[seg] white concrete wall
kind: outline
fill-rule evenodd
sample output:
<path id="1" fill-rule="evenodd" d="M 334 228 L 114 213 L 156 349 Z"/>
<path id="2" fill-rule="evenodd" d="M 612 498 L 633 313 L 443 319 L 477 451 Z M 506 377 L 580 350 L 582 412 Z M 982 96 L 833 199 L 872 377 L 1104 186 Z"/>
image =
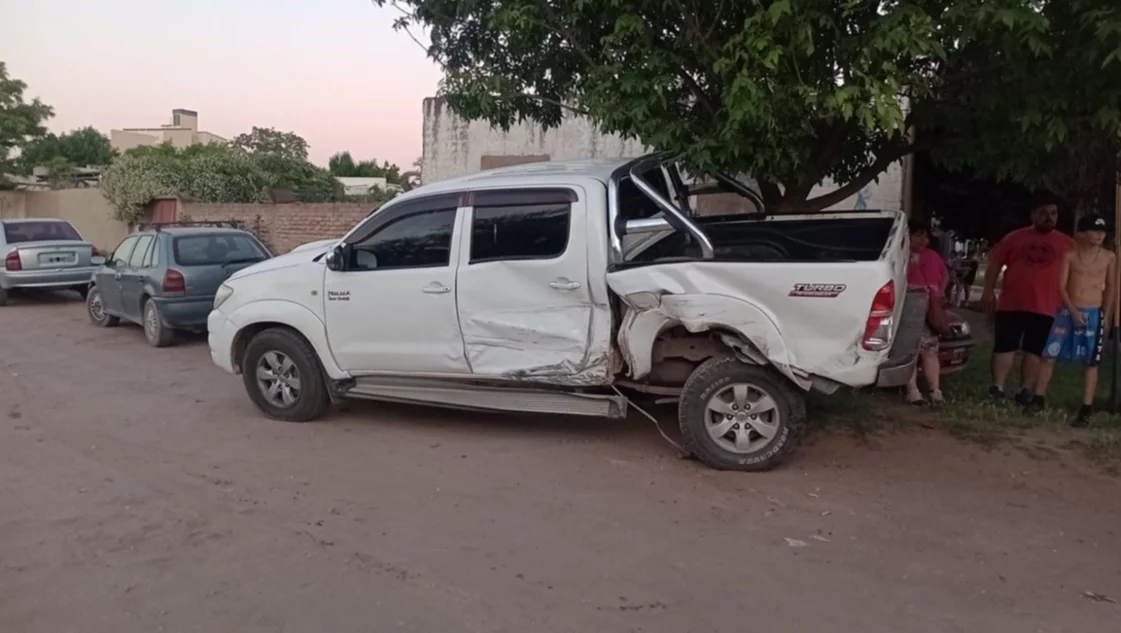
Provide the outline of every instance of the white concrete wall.
<path id="1" fill-rule="evenodd" d="M 527 123 L 512 126 L 508 133 L 492 127 L 486 121 L 466 121 L 455 115 L 440 98 L 426 98 L 424 102 L 422 184 L 480 171 L 482 156 L 523 155 L 548 155 L 552 161 L 591 158 L 613 158 L 639 156 L 646 152 L 640 142 L 602 133 L 585 118 L 569 117 L 560 127 L 544 131 L 538 126 Z"/>
<path id="2" fill-rule="evenodd" d="M 548 155 L 552 161 L 588 158 L 612 158 L 640 156 L 648 151 L 640 142 L 602 133 L 586 118 L 571 116 L 560 127 L 545 131 L 533 124 L 525 123 L 512 126 L 508 132 L 492 127 L 485 121 L 466 121 L 454 114 L 441 98 L 426 98 L 423 103 L 423 153 L 422 184 L 480 171 L 483 157 L 508 155 L 533 156 Z M 903 209 L 904 171 L 901 163 L 895 163 L 881 176 L 878 182 L 870 183 L 858 194 L 835 205 L 831 209 Z M 811 196 L 821 195 L 835 189 L 832 183 L 827 182 L 815 188 Z"/>

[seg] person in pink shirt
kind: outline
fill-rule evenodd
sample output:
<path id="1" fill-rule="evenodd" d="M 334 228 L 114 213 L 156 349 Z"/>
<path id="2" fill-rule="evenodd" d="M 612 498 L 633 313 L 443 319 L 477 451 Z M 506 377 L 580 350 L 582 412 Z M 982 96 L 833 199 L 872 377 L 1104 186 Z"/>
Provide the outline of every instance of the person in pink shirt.
<path id="1" fill-rule="evenodd" d="M 942 257 L 935 251 L 929 247 L 930 237 L 930 230 L 928 225 L 920 221 L 912 220 L 909 227 L 910 235 L 910 260 L 908 268 L 908 290 L 922 289 L 928 293 L 928 301 L 943 301 L 948 280 L 948 268 Z M 930 403 L 941 404 L 944 400 L 940 387 L 940 364 L 938 354 L 938 336 L 927 323 L 924 327 L 920 342 L 920 361 L 924 376 L 930 390 Z M 918 385 L 917 366 L 907 386 L 907 403 L 918 405 L 926 402 Z"/>

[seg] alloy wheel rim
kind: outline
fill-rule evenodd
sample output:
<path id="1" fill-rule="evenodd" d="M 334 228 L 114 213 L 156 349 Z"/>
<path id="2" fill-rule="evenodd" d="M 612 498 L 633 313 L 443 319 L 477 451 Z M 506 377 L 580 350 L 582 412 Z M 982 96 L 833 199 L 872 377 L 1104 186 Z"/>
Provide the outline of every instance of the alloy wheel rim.
<path id="1" fill-rule="evenodd" d="M 768 391 L 753 383 L 733 383 L 722 388 L 709 399 L 705 411 L 705 427 L 710 437 L 722 448 L 738 454 L 754 453 L 768 446 L 777 436 L 780 428 L 781 416 L 775 400 Z"/>
<path id="2" fill-rule="evenodd" d="M 96 291 L 91 291 L 89 299 L 89 307 L 91 315 L 95 321 L 102 322 L 105 316 L 104 308 L 100 292 Z"/>
<path id="3" fill-rule="evenodd" d="M 299 401 L 302 385 L 299 371 L 292 359 L 280 351 L 269 351 L 262 355 L 257 364 L 255 371 L 258 387 L 261 393 L 270 404 L 281 408 L 289 408 L 293 406 Z"/>

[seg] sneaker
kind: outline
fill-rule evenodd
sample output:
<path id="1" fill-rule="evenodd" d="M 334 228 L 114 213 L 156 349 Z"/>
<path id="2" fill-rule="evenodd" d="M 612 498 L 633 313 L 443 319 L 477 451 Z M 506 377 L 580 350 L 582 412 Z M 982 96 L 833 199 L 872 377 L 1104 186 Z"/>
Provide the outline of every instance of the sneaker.
<path id="1" fill-rule="evenodd" d="M 1093 412 L 1093 408 L 1092 405 L 1087 405 L 1083 404 L 1079 409 L 1077 414 L 1074 420 L 1071 424 L 1072 427 L 1079 428 L 1086 428 L 1090 426 L 1091 422 L 1090 418 Z"/>
<path id="2" fill-rule="evenodd" d="M 1023 406 L 1028 407 L 1033 405 L 1036 397 L 1031 389 L 1023 388 L 1016 394 L 1016 401 Z"/>
<path id="3" fill-rule="evenodd" d="M 1046 407 L 1045 396 L 1036 395 L 1030 399 L 1030 400 L 1024 407 L 1024 414 L 1028 415 L 1040 413 L 1044 411 Z"/>
<path id="4" fill-rule="evenodd" d="M 991 401 L 998 402 L 1002 401 L 1005 397 L 1004 390 L 1000 387 L 994 385 L 990 387 L 988 394 Z"/>

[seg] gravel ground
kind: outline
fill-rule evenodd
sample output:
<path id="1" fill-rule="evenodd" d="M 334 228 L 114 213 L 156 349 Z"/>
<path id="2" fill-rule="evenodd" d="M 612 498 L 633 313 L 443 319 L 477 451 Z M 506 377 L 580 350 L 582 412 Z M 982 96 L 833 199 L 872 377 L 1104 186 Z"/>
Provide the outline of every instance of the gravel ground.
<path id="1" fill-rule="evenodd" d="M 199 337 L 165 350 L 149 349 L 138 328 L 95 329 L 75 300 L 49 296 L 0 309 L 0 631 L 11 633 L 200 631 L 237 632 L 688 632 L 1115 632 L 1121 617 L 1121 581 L 1121 483 L 1094 471 L 1074 457 L 1039 462 L 1017 451 L 988 453 L 929 431 L 893 435 L 868 443 L 837 436 L 818 436 L 779 471 L 757 475 L 715 472 L 678 457 L 647 422 L 457 413 L 402 406 L 355 404 L 321 422 L 301 425 L 266 421 L 250 404 L 239 381 L 214 368 Z"/>

